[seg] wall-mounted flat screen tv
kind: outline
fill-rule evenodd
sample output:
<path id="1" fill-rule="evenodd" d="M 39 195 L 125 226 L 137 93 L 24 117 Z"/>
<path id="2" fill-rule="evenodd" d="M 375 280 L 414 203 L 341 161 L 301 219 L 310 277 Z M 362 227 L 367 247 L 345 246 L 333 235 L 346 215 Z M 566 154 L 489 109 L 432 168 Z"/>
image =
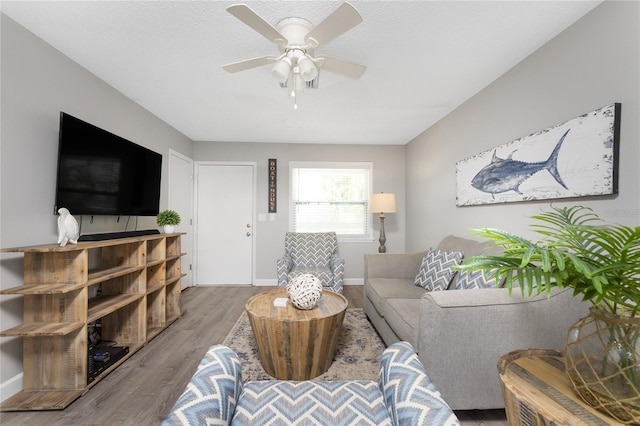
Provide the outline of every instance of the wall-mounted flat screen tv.
<path id="1" fill-rule="evenodd" d="M 60 116 L 58 165 L 54 215 L 59 208 L 65 207 L 74 215 L 121 215 L 154 216 L 158 214 L 159 208 L 162 155 L 65 113 L 61 111 Z"/>

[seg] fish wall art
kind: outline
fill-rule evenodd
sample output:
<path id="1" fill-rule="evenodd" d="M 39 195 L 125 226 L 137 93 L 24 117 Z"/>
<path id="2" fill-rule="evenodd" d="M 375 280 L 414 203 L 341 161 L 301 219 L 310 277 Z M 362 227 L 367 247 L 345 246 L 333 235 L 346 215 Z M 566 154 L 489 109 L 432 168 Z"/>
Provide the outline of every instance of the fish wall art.
<path id="1" fill-rule="evenodd" d="M 459 206 L 592 196 L 617 194 L 617 172 L 621 103 L 615 103 L 522 138 L 518 139 L 460 161 L 456 165 L 456 202 Z"/>

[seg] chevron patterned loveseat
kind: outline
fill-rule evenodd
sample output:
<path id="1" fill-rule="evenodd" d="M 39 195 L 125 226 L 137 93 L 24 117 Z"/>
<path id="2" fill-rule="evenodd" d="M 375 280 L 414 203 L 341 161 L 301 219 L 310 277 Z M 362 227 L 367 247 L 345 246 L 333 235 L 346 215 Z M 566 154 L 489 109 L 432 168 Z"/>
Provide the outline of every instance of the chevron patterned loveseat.
<path id="1" fill-rule="evenodd" d="M 287 232 L 285 236 L 285 252 L 282 258 L 277 259 L 276 265 L 277 271 L 278 287 L 283 288 L 287 286 L 289 280 L 303 274 L 311 274 L 317 277 L 322 283 L 325 289 L 341 294 L 343 294 L 344 259 L 339 257 L 338 252 L 337 236 L 335 232 L 303 233 Z"/>
<path id="2" fill-rule="evenodd" d="M 382 355 L 379 381 L 281 381 L 275 380 L 242 382 L 241 364 L 236 354 L 226 346 L 216 345 L 209 349 L 192 378 L 164 421 L 162 426 L 229 425 L 376 425 L 432 425 L 436 426 L 459 425 L 458 419 L 442 398 L 426 374 L 411 345 L 406 342 L 399 342 L 386 349 Z"/>

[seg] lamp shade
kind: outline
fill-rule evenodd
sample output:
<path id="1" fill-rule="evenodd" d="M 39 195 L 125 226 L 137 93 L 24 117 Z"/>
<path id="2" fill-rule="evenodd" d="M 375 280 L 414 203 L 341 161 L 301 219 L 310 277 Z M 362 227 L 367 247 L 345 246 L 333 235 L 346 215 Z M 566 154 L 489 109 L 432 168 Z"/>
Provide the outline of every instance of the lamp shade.
<path id="1" fill-rule="evenodd" d="M 307 82 L 313 80 L 317 76 L 318 72 L 316 67 L 308 57 L 304 56 L 298 59 L 297 64 L 299 68 L 299 72 L 303 80 Z"/>
<path id="2" fill-rule="evenodd" d="M 275 65 L 272 70 L 272 76 L 281 83 L 285 83 L 289 77 L 291 69 L 292 62 L 287 56 L 278 61 Z"/>
<path id="3" fill-rule="evenodd" d="M 376 194 L 371 194 L 370 198 L 369 209 L 371 213 L 396 213 L 396 207 L 395 194 L 387 193 L 378 193 Z"/>

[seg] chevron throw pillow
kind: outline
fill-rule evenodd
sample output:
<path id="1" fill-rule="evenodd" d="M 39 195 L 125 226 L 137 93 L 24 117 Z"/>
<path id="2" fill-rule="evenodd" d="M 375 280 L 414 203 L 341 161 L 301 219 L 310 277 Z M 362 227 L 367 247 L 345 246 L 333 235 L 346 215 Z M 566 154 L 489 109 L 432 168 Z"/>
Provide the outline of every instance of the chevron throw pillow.
<path id="1" fill-rule="evenodd" d="M 415 278 L 414 285 L 424 288 L 429 291 L 440 290 L 446 290 L 450 282 L 456 271 L 454 267 L 460 264 L 463 254 L 459 252 L 454 252 L 442 251 L 431 247 L 423 259 L 418 273 Z"/>
<path id="2" fill-rule="evenodd" d="M 494 288 L 499 287 L 498 282 L 495 277 L 492 276 L 493 273 L 482 270 L 478 270 L 474 271 L 461 271 L 456 275 L 455 282 L 455 290 L 466 289 L 471 289 Z"/>

